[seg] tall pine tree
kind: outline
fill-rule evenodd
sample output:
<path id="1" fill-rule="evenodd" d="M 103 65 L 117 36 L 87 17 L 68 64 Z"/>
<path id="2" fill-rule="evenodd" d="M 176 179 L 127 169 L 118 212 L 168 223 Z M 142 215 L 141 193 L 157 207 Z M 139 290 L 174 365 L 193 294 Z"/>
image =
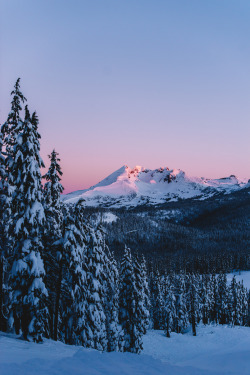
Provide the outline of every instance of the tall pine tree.
<path id="1" fill-rule="evenodd" d="M 43 177 L 46 181 L 43 192 L 44 194 L 44 206 L 46 217 L 46 222 L 43 235 L 44 249 L 44 258 L 46 274 L 45 282 L 49 293 L 49 303 L 48 305 L 50 314 L 50 336 L 57 340 L 58 309 L 56 312 L 58 285 L 58 280 L 62 271 L 61 257 L 62 248 L 61 243 L 57 243 L 62 237 L 63 213 L 63 204 L 61 198 L 61 194 L 64 189 L 61 183 L 61 179 L 62 173 L 60 165 L 60 160 L 57 153 L 54 149 L 49 156 L 50 164 L 48 171 Z"/>
<path id="2" fill-rule="evenodd" d="M 119 316 L 118 318 L 119 310 L 119 276 L 116 261 L 114 257 L 110 252 L 106 245 L 105 253 L 106 257 L 105 264 L 105 276 L 106 274 L 105 283 L 105 311 L 106 319 L 107 341 L 107 348 L 108 352 L 121 350 L 123 343 L 121 331 L 119 324 Z"/>
<path id="3" fill-rule="evenodd" d="M 86 274 L 87 291 L 86 298 L 86 307 L 87 305 L 86 313 L 85 326 L 82 332 L 83 342 L 83 346 L 101 350 L 107 350 L 107 344 L 106 320 L 105 311 L 105 257 L 102 231 L 98 227 L 95 232 L 92 228 L 88 234 L 88 242 L 86 248 L 86 262 L 84 266 Z"/>
<path id="4" fill-rule="evenodd" d="M 13 255 L 11 252 L 12 248 L 12 239 L 9 233 L 9 226 L 12 220 L 11 203 L 11 197 L 14 190 L 15 186 L 12 180 L 12 175 L 9 171 L 11 172 L 13 163 L 13 150 L 16 139 L 16 129 L 19 123 L 22 109 L 21 104 L 25 102 L 26 99 L 20 90 L 20 79 L 19 77 L 14 86 L 14 89 L 11 93 L 12 97 L 11 106 L 11 110 L 5 123 L 1 126 L 0 139 L 0 206 L 1 204 L 0 213 L 0 323 L 0 330 L 6 330 L 7 328 L 6 313 L 8 309 L 4 312 L 4 302 L 8 297 L 9 279 L 8 281 L 9 274 L 10 260 Z M 6 304 L 10 305 L 9 300 Z"/>
<path id="5" fill-rule="evenodd" d="M 170 335 L 173 330 L 174 326 L 174 321 L 176 317 L 175 297 L 174 292 L 174 286 L 170 279 L 168 278 L 167 278 L 165 286 L 166 287 L 165 296 L 164 314 L 165 320 L 164 318 L 165 324 L 165 332 L 167 337 L 170 338 Z"/>
<path id="6" fill-rule="evenodd" d="M 43 281 L 45 273 L 41 254 L 43 247 L 41 240 L 41 229 L 44 224 L 45 220 L 44 210 L 42 204 L 42 190 L 40 169 L 44 165 L 39 153 L 40 149 L 40 136 L 37 131 L 38 119 L 34 114 L 31 118 L 27 106 L 25 108 L 25 121 L 19 120 L 13 136 L 13 150 L 11 167 L 9 171 L 11 184 L 15 187 L 12 197 L 12 202 L 13 224 L 11 234 L 13 238 L 14 246 L 14 260 L 11 273 L 12 289 L 12 301 L 11 301 L 16 330 L 18 334 L 21 327 L 23 338 L 27 340 L 30 338 L 37 342 L 41 341 L 47 317 L 47 311 L 45 303 L 47 292 L 45 285 Z"/>
<path id="7" fill-rule="evenodd" d="M 8 244 L 8 237 L 7 233 L 8 229 L 8 215 L 5 214 L 8 213 L 7 207 L 7 203 L 8 197 L 6 193 L 6 181 L 5 158 L 3 155 L 3 136 L 0 131 L 0 330 L 5 331 L 7 327 L 7 320 L 4 311 L 4 302 L 7 296 L 5 284 L 6 278 L 6 271 L 8 266 L 7 262 Z"/>
<path id="8" fill-rule="evenodd" d="M 140 308 L 140 300 L 138 294 L 139 290 L 137 290 L 136 285 L 136 280 L 134 272 L 134 267 L 132 259 L 130 250 L 126 248 L 125 249 L 123 258 L 121 262 L 120 273 L 120 310 L 119 315 L 120 321 L 124 334 L 124 345 L 123 350 L 126 352 L 140 353 L 142 349 L 142 330 L 138 323 L 138 320 Z"/>

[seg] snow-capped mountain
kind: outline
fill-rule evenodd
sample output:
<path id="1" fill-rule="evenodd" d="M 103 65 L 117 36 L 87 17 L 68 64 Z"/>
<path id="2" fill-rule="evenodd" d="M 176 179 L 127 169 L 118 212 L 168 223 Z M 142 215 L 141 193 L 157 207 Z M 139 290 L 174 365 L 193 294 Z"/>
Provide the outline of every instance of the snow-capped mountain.
<path id="1" fill-rule="evenodd" d="M 159 205 L 164 203 L 193 198 L 194 199 L 204 200 L 219 193 L 227 194 L 243 188 L 247 186 L 247 180 L 241 180 L 232 174 L 230 177 L 218 179 L 210 179 L 193 177 L 189 177 L 182 171 L 178 169 L 160 168 L 155 170 L 151 170 L 138 166 L 132 169 L 125 165 L 95 185 L 87 189 L 73 192 L 63 196 L 64 203 L 75 203 L 80 199 L 84 199 L 87 206 L 97 206 L 118 208 L 121 207 L 134 207 L 140 205 Z"/>

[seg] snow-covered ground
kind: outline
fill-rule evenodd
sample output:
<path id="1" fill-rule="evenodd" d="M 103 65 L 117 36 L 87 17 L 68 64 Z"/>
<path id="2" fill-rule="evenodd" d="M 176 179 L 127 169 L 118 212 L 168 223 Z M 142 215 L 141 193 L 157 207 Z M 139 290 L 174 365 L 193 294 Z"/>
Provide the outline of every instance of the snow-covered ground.
<path id="1" fill-rule="evenodd" d="M 198 327 L 198 337 L 193 337 L 190 331 L 184 335 L 172 334 L 171 338 L 167 340 L 162 331 L 150 331 L 144 338 L 144 352 L 140 355 L 125 353 L 103 353 L 93 350 L 89 350 L 79 347 L 69 346 L 48 340 L 41 344 L 28 343 L 17 339 L 13 336 L 0 334 L 0 374 L 7 375 L 81 375 L 191 375 L 249 375 L 250 363 L 250 328 L 244 327 L 211 326 L 202 326 Z"/>
<path id="2" fill-rule="evenodd" d="M 250 289 L 250 271 L 236 271 L 238 272 L 228 274 L 227 277 L 228 282 L 232 282 L 231 281 L 234 275 L 236 276 L 236 280 L 237 282 L 241 282 L 243 281 L 244 286 L 249 289 Z"/>
<path id="3" fill-rule="evenodd" d="M 109 223 L 116 222 L 118 218 L 118 217 L 111 212 L 107 212 L 103 214 L 103 218 L 102 220 L 107 223 Z"/>
<path id="4" fill-rule="evenodd" d="M 151 331 L 144 339 L 144 353 L 169 364 L 185 370 L 185 374 L 213 374 L 241 375 L 250 373 L 250 327 L 234 327 L 209 325 L 211 326 L 200 326 L 196 337 L 192 336 L 191 332 L 183 335 L 173 333 L 171 338 L 167 339 L 161 331 Z"/>

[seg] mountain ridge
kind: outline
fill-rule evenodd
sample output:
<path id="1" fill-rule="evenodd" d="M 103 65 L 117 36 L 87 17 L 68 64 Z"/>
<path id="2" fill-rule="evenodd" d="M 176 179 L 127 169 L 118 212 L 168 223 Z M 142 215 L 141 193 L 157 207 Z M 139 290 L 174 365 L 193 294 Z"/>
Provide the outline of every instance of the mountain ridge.
<path id="1" fill-rule="evenodd" d="M 229 194 L 248 186 L 250 182 L 246 179 L 240 179 L 233 175 L 227 177 L 216 179 L 209 179 L 202 177 L 188 177 L 185 172 L 179 169 L 170 169 L 167 167 L 163 167 L 153 170 L 148 169 L 138 165 L 132 168 L 124 164 L 122 167 L 115 171 L 99 182 L 88 189 L 80 190 L 66 194 L 62 197 L 65 203 L 75 203 L 80 199 L 84 199 L 87 206 L 99 207 L 122 208 L 120 207 L 130 208 L 143 205 L 153 206 L 185 199 L 195 199 L 204 200 L 218 194 Z"/>

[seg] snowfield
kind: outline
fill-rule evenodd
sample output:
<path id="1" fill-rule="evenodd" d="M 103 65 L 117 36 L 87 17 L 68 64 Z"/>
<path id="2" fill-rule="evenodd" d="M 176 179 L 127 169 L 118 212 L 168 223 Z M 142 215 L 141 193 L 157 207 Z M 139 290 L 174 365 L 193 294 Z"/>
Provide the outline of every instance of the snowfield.
<path id="1" fill-rule="evenodd" d="M 238 272 L 228 274 L 227 277 L 228 282 L 231 282 L 232 279 L 235 274 L 236 280 L 237 282 L 241 282 L 243 281 L 244 286 L 248 289 L 250 289 L 250 271 L 236 271 Z"/>
<path id="2" fill-rule="evenodd" d="M 144 352 L 139 355 L 127 353 L 104 353 L 73 346 L 68 346 L 59 342 L 47 340 L 42 344 L 29 343 L 16 339 L 14 335 L 0 334 L 0 373 L 4 375 L 69 375 L 171 375 L 249 375 L 250 363 L 250 328 L 242 327 L 214 326 L 198 326 L 198 337 L 193 337 L 190 331 L 185 334 L 172 334 L 171 338 L 167 339 L 162 331 L 149 331 L 144 338 Z"/>
<path id="3" fill-rule="evenodd" d="M 184 374 L 205 374 L 210 375 L 219 374 L 236 375 L 249 374 L 250 364 L 250 327 L 234 327 L 210 325 L 211 326 L 202 326 L 198 327 L 197 336 L 193 337 L 191 331 L 184 335 L 173 333 L 170 339 L 167 339 L 162 331 L 152 331 L 144 337 L 144 353 L 169 364 L 185 370 Z M 180 374 L 177 371 L 169 374 Z"/>

